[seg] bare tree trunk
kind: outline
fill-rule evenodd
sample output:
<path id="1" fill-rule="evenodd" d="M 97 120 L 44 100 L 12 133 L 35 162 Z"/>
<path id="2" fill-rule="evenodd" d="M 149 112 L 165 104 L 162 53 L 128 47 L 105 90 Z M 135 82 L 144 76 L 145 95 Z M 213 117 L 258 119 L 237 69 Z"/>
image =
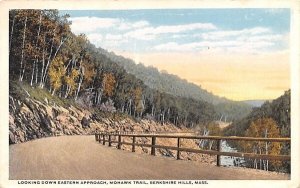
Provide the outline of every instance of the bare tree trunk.
<path id="1" fill-rule="evenodd" d="M 71 86 L 67 85 L 67 86 L 64 98 L 67 98 L 71 89 Z"/>
<path id="2" fill-rule="evenodd" d="M 211 150 L 214 142 L 212 139 L 209 144 L 209 150 Z"/>
<path id="3" fill-rule="evenodd" d="M 49 55 L 47 64 L 44 72 L 43 80 L 43 84 L 44 86 L 46 76 L 47 74 L 48 68 L 50 64 L 53 60 L 57 55 L 58 52 L 65 41 L 65 39 L 61 39 L 60 43 L 52 58 L 51 57 L 53 46 L 51 48 L 50 54 Z M 52 44 L 53 45 L 53 41 Z M 53 39 L 54 41 L 54 38 Z M 51 62 L 50 61 L 51 59 Z"/>
<path id="4" fill-rule="evenodd" d="M 25 43 L 26 33 L 27 19 L 27 15 L 25 18 L 24 26 L 23 35 L 22 50 L 21 55 L 20 70 L 19 80 L 22 81 L 23 79 L 22 73 L 23 67 L 24 53 Z"/>
<path id="5" fill-rule="evenodd" d="M 9 54 L 11 50 L 11 46 L 13 34 L 14 29 L 15 19 L 16 16 L 14 15 L 13 21 L 11 29 L 10 37 L 9 46 Z"/>
<path id="6" fill-rule="evenodd" d="M 35 82 L 37 85 L 38 69 L 38 56 L 36 56 L 36 61 L 35 59 L 32 72 L 31 87 L 33 83 L 34 71 L 36 75 L 35 78 Z M 36 43 L 35 41 L 35 46 L 37 50 L 38 51 L 39 51 L 38 42 L 40 34 L 41 27 L 42 15 L 42 11 L 40 11 L 39 26 L 37 36 Z"/>
<path id="7" fill-rule="evenodd" d="M 23 80 L 26 67 L 27 64 L 25 62 L 24 65 L 21 75 L 21 82 Z"/>
<path id="8" fill-rule="evenodd" d="M 32 87 L 33 83 L 34 75 L 35 72 L 36 60 L 34 60 L 32 70 L 31 80 L 30 84 Z"/>
<path id="9" fill-rule="evenodd" d="M 155 108 L 153 104 L 152 106 L 151 113 L 152 116 L 154 116 L 154 112 Z"/>
<path id="10" fill-rule="evenodd" d="M 40 34 L 41 27 L 42 17 L 42 9 L 40 12 L 39 23 L 39 27 L 38 31 L 37 40 L 37 42 Z M 36 44 L 37 44 L 37 43 L 36 42 Z"/>
<path id="11" fill-rule="evenodd" d="M 83 80 L 83 76 L 81 76 L 80 79 L 79 83 L 75 97 L 75 100 L 77 100 L 78 96 L 81 86 Z"/>
<path id="12" fill-rule="evenodd" d="M 260 165 L 260 170 L 262 170 L 262 159 L 259 159 Z M 260 156 L 262 153 L 262 149 L 260 147 L 259 150 Z"/>
<path id="13" fill-rule="evenodd" d="M 57 54 L 61 47 L 63 45 L 67 38 L 62 38 L 60 41 L 60 43 L 56 51 L 55 52 L 55 53 L 52 59 L 56 59 L 54 58 L 58 55 Z"/>
<path id="14" fill-rule="evenodd" d="M 121 108 L 121 112 L 124 113 L 125 104 L 122 104 Z"/>
<path id="15" fill-rule="evenodd" d="M 223 116 L 223 114 L 221 114 L 221 116 L 219 120 L 220 122 L 222 120 Z"/>
<path id="16" fill-rule="evenodd" d="M 253 162 L 254 164 L 253 165 L 256 170 L 258 167 L 258 163 L 256 157 Z M 257 153 L 257 149 L 255 148 L 253 148 L 253 151 L 256 155 Z"/>
<path id="17" fill-rule="evenodd" d="M 163 115 L 162 119 L 163 117 L 162 121 L 164 125 L 165 123 L 166 113 L 164 109 L 163 114 Z"/>
<path id="18" fill-rule="evenodd" d="M 131 109 L 132 103 L 132 99 L 129 99 L 129 104 L 128 105 L 129 109 L 128 107 L 129 111 L 129 115 L 131 115 L 132 111 Z"/>
<path id="19" fill-rule="evenodd" d="M 47 63 L 45 69 L 41 72 L 43 73 L 40 85 L 42 89 L 44 87 L 45 79 L 47 72 L 48 67 L 50 62 L 51 55 L 53 50 L 54 38 L 54 36 L 53 36 L 51 45 L 50 52 L 49 54 Z"/>
<path id="20" fill-rule="evenodd" d="M 268 144 L 266 141 L 265 145 L 266 149 L 266 153 L 268 156 Z M 268 171 L 268 160 L 266 160 L 266 171 Z M 265 136 L 267 139 L 268 132 L 267 128 L 265 131 Z"/>
<path id="21" fill-rule="evenodd" d="M 36 69 L 35 80 L 35 84 L 37 84 L 38 80 L 38 64 L 37 62 Z"/>
<path id="22" fill-rule="evenodd" d="M 40 80 L 40 87 L 42 87 L 43 79 L 44 70 L 45 62 L 45 51 L 43 47 L 42 63 L 41 75 Z"/>
<path id="23" fill-rule="evenodd" d="M 101 104 L 102 94 L 102 90 L 100 87 L 97 92 L 97 102 L 96 103 L 97 105 Z"/>
<path id="24" fill-rule="evenodd" d="M 52 97 L 54 95 L 55 91 L 55 89 L 53 89 L 52 92 Z"/>
<path id="25" fill-rule="evenodd" d="M 186 127 L 187 119 L 187 115 L 185 115 L 185 118 L 184 123 Z"/>

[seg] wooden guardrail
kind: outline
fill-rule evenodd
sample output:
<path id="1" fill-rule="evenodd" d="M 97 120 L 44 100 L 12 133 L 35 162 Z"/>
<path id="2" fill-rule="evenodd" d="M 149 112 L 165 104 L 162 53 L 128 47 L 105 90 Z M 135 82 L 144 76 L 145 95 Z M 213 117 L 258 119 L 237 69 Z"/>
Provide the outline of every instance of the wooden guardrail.
<path id="1" fill-rule="evenodd" d="M 186 132 L 173 133 L 165 134 L 156 134 L 158 133 L 151 134 L 128 132 L 100 132 L 95 134 L 95 140 L 104 145 L 107 141 L 109 147 L 111 147 L 112 143 L 116 143 L 118 149 L 121 149 L 121 145 L 132 145 L 132 152 L 135 152 L 135 146 L 151 147 L 151 155 L 156 155 L 156 148 L 168 149 L 177 151 L 177 160 L 181 159 L 180 158 L 180 152 L 188 152 L 215 155 L 217 156 L 217 166 L 221 166 L 220 156 L 228 156 L 248 158 L 262 159 L 269 160 L 273 160 L 290 161 L 291 158 L 290 155 L 280 155 L 260 154 L 237 152 L 221 152 L 221 144 L 222 140 L 243 141 L 251 141 L 274 142 L 289 142 L 290 144 L 291 138 L 268 138 L 246 137 L 239 137 L 233 136 L 229 137 L 219 136 L 195 136 L 175 135 L 177 134 L 188 133 Z M 181 147 L 181 139 L 188 139 L 211 140 L 217 140 L 217 150 L 205 150 L 199 149 L 185 148 Z M 177 139 L 177 146 L 165 146 L 156 144 L 156 138 L 170 138 Z M 151 138 L 151 144 L 142 144 L 136 142 L 136 138 L 140 137 Z M 126 142 L 122 142 L 122 137 L 132 137 L 132 143 Z"/>

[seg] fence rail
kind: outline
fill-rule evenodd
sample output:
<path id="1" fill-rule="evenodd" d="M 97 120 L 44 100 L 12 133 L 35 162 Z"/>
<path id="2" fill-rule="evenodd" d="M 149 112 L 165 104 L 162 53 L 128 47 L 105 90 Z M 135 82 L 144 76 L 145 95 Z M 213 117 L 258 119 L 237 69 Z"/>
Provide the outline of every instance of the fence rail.
<path id="1" fill-rule="evenodd" d="M 260 154 L 237 152 L 223 152 L 221 147 L 221 143 L 223 140 L 242 141 L 250 141 L 273 142 L 286 142 L 290 143 L 291 139 L 289 138 L 266 138 L 244 137 L 239 137 L 233 136 L 229 137 L 219 136 L 195 136 L 179 135 L 177 134 L 193 133 L 191 132 L 187 132 L 165 133 L 167 132 L 160 133 L 154 132 L 151 134 L 147 133 L 125 132 L 102 132 L 98 133 L 95 133 L 95 140 L 104 145 L 107 141 L 109 147 L 111 147 L 112 143 L 117 144 L 117 148 L 121 150 L 121 145 L 132 145 L 132 152 L 135 152 L 135 147 L 138 146 L 147 147 L 151 148 L 151 155 L 156 155 L 156 150 L 157 148 L 173 150 L 177 151 L 177 155 L 176 157 L 179 161 L 180 157 L 180 152 L 188 152 L 215 155 L 217 156 L 217 166 L 221 166 L 220 156 L 224 156 L 241 157 L 255 159 L 273 160 L 290 161 L 291 158 L 290 155 L 280 155 Z M 214 140 L 217 141 L 217 150 L 207 150 L 187 148 L 181 147 L 181 141 L 184 139 Z M 177 146 L 165 146 L 156 144 L 156 138 L 166 138 L 177 139 Z M 139 137 L 151 138 L 151 144 L 136 143 L 136 138 L 141 138 Z M 122 137 L 132 137 L 132 142 L 122 142 Z M 113 140 L 112 138 L 118 138 L 116 139 Z"/>

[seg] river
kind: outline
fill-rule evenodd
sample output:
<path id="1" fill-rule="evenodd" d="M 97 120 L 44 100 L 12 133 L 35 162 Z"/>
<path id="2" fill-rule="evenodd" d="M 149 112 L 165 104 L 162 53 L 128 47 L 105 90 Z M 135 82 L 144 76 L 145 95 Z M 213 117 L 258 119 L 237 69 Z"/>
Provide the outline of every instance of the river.
<path id="1" fill-rule="evenodd" d="M 245 162 L 244 158 L 238 157 L 226 156 L 222 156 L 220 157 L 221 159 L 221 165 L 224 166 L 244 166 Z M 226 141 L 222 141 L 221 146 L 222 150 L 220 151 L 225 152 L 238 152 L 237 149 L 234 148 L 229 145 Z"/>

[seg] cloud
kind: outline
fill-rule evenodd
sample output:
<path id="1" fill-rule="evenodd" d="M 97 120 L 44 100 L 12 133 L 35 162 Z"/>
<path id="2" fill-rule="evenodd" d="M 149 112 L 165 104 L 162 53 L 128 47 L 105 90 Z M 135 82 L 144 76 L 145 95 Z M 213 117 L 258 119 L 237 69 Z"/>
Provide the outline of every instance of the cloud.
<path id="1" fill-rule="evenodd" d="M 213 24 L 211 23 L 191 23 L 193 24 L 173 25 L 164 26 L 152 27 L 148 27 L 139 29 L 125 33 L 125 35 L 124 36 L 137 39 L 144 40 L 153 40 L 157 35 L 164 34 L 174 34 L 179 33 L 196 30 L 213 30 L 218 28 Z"/>
<path id="2" fill-rule="evenodd" d="M 245 41 L 235 40 L 227 40 L 223 41 L 209 41 L 195 42 L 189 43 L 179 44 L 175 42 L 171 42 L 154 46 L 152 49 L 160 51 L 184 51 L 182 52 L 189 51 L 208 51 L 208 50 L 228 52 L 249 52 L 253 53 L 259 51 L 257 50 L 261 49 L 275 45 L 274 44 L 274 43 L 267 41 L 252 41 L 245 43 Z"/>
<path id="3" fill-rule="evenodd" d="M 98 30 L 112 28 L 120 30 L 129 30 L 136 29 L 144 27 L 149 26 L 149 22 L 142 20 L 134 22 L 127 21 L 123 19 L 113 18 L 109 18 L 89 17 L 75 17 L 73 18 L 69 18 L 69 20 L 73 22 L 72 23 L 71 28 L 73 32 L 77 34 L 94 32 Z"/>
<path id="4" fill-rule="evenodd" d="M 104 42 L 102 45 L 104 47 L 109 49 L 110 48 L 114 48 L 118 47 L 122 44 L 128 42 L 128 39 L 124 38 L 123 35 L 119 34 L 106 34 Z"/>
<path id="5" fill-rule="evenodd" d="M 267 27 L 261 27 L 245 28 L 238 30 L 224 30 L 211 23 L 195 23 L 172 25 L 166 25 L 154 26 L 145 20 L 140 20 L 134 21 L 121 18 L 109 18 L 87 17 L 76 17 L 69 19 L 73 22 L 71 26 L 72 31 L 76 34 L 82 33 L 86 33 L 91 42 L 97 46 L 106 48 L 110 50 L 115 49 L 123 50 L 132 46 L 133 42 L 140 51 L 150 50 L 157 51 L 198 52 L 207 53 L 257 53 L 277 49 L 288 46 L 288 38 L 283 36 L 288 36 L 288 34 L 280 34 L 276 33 Z"/>
<path id="6" fill-rule="evenodd" d="M 111 18 L 107 18 L 89 17 L 76 17 L 72 18 L 69 18 L 70 22 L 71 20 L 72 22 L 71 28 L 73 32 L 77 34 L 84 33 L 92 32 L 97 30 L 98 29 L 110 28 L 114 26 L 119 23 L 120 23 L 120 19 Z"/>
<path id="7" fill-rule="evenodd" d="M 103 38 L 102 34 L 96 33 L 91 33 L 93 34 L 88 34 L 87 37 L 90 41 L 91 43 L 95 44 L 95 46 L 99 47 L 99 45 L 100 47 L 103 40 Z"/>
<path id="8" fill-rule="evenodd" d="M 163 51 L 184 51 L 182 52 L 191 51 L 201 51 L 207 53 L 215 53 L 219 52 L 232 53 L 257 53 L 270 50 L 272 48 L 276 48 L 280 44 L 286 40 L 285 34 L 273 34 L 272 30 L 268 28 L 260 27 L 253 27 L 255 28 L 250 28 L 238 30 L 220 30 L 216 31 L 197 34 L 193 34 L 192 37 L 196 39 L 192 40 L 200 42 L 187 42 L 183 43 L 173 42 L 168 42 L 154 46 L 153 45 L 152 50 Z M 176 38 L 180 38 L 180 35 L 176 35 Z M 174 38 L 174 35 L 171 37 Z"/>
<path id="9" fill-rule="evenodd" d="M 145 27 L 150 25 L 149 22 L 142 20 L 141 21 L 133 22 L 127 22 L 123 21 L 122 24 L 121 22 L 118 28 L 120 30 L 127 30 L 140 28 Z"/>
<path id="10" fill-rule="evenodd" d="M 105 37 L 106 40 L 120 40 L 124 37 L 123 36 L 119 34 L 115 35 L 111 34 L 107 34 Z"/>
<path id="11" fill-rule="evenodd" d="M 88 34 L 87 37 L 96 47 L 100 47 L 105 48 L 109 50 L 116 49 L 116 47 L 118 47 L 122 44 L 128 42 L 128 40 L 121 35 L 117 34 L 118 35 L 109 34 L 103 35 L 99 33 L 90 33 L 92 34 Z"/>
<path id="12" fill-rule="evenodd" d="M 232 37 L 244 35 L 249 36 L 257 35 L 260 34 L 271 33 L 271 31 L 269 28 L 259 27 L 254 27 L 256 28 L 246 29 L 238 30 L 220 31 L 210 32 L 204 33 L 197 36 L 201 36 L 203 39 L 208 40 L 218 40 L 221 38 Z"/>

